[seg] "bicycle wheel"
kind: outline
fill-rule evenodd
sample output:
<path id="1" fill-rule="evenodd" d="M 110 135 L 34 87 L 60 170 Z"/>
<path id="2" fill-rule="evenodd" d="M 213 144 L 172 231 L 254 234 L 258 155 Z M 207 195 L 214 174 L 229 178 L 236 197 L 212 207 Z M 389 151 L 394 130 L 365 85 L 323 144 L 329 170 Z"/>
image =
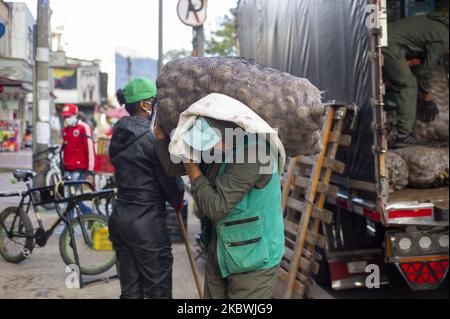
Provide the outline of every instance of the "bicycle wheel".
<path id="1" fill-rule="evenodd" d="M 45 175 L 45 185 L 48 186 L 53 186 L 57 184 L 61 179 L 61 174 L 60 170 L 53 168 L 49 170 L 48 170 L 46 174 Z M 46 204 L 42 205 L 45 209 L 50 210 L 55 209 L 55 204 L 49 203 L 50 204 Z"/>
<path id="2" fill-rule="evenodd" d="M 94 243 L 94 238 L 95 234 L 100 232 L 107 233 L 108 229 L 108 219 L 99 215 L 89 214 L 81 217 L 81 224 L 79 218 L 75 218 L 72 223 L 74 232 L 75 241 L 79 259 L 81 274 L 93 276 L 98 275 L 107 271 L 116 264 L 116 257 L 115 252 L 111 249 L 104 249 Z M 72 246 L 70 232 L 66 226 L 60 238 L 60 251 L 62 258 L 67 265 L 75 265 L 76 263 Z M 83 232 L 84 228 L 87 238 L 84 237 Z"/>
<path id="3" fill-rule="evenodd" d="M 33 228 L 32 223 L 28 215 L 20 209 L 19 213 L 12 230 L 13 234 L 13 238 L 9 238 L 7 232 L 10 231 L 18 210 L 17 207 L 8 207 L 0 213 L 0 219 L 6 228 L 2 227 L 0 222 L 0 253 L 7 262 L 14 263 L 20 263 L 25 260 L 28 256 L 26 252 L 31 253 L 33 248 L 34 240 L 33 238 L 26 238 L 23 236 L 33 236 Z"/>
<path id="4" fill-rule="evenodd" d="M 59 169 L 53 168 L 46 173 L 46 186 L 53 186 L 55 185 L 61 180 L 62 176 L 61 172 Z"/>

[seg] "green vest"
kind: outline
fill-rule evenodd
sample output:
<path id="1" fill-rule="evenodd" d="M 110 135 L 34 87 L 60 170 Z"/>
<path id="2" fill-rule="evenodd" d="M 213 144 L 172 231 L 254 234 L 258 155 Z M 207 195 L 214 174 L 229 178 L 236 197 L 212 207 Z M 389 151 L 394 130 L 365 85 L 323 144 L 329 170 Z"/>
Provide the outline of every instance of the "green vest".
<path id="1" fill-rule="evenodd" d="M 235 274 L 269 269 L 279 265 L 285 252 L 284 241 L 284 224 L 281 206 L 281 186 L 279 173 L 275 172 L 270 181 L 263 189 L 252 189 L 234 209 L 229 215 L 216 223 L 217 245 L 217 259 L 223 278 L 227 277 L 231 274 Z M 224 174 L 225 164 L 220 169 L 219 175 Z"/>

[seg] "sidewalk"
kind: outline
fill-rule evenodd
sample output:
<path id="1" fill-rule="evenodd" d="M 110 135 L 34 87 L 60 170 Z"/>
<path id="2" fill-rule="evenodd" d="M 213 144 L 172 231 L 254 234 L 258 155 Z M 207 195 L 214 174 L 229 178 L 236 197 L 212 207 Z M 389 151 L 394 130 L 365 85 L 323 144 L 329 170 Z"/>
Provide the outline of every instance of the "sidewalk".
<path id="1" fill-rule="evenodd" d="M 27 149 L 16 153 L 0 152 L 0 172 L 11 172 L 17 169 L 31 169 L 32 165 L 32 149 Z"/>

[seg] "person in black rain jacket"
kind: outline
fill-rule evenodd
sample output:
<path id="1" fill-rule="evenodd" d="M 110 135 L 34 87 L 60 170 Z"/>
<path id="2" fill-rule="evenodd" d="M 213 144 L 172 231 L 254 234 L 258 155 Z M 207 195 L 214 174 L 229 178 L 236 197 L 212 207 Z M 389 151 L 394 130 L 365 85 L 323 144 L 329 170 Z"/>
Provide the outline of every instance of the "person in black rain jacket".
<path id="1" fill-rule="evenodd" d="M 117 203 L 109 222 L 110 235 L 118 260 L 118 269 L 122 291 L 121 299 L 172 299 L 172 274 L 173 258 L 171 248 L 171 242 L 166 223 L 166 213 L 165 204 L 167 200 L 173 207 L 181 208 L 184 194 L 183 182 L 180 178 L 171 178 L 166 175 L 158 159 L 153 146 L 154 136 L 150 130 L 153 105 L 156 95 L 156 86 L 152 82 L 142 79 L 134 79 L 124 89 L 117 92 L 117 97 L 120 104 L 125 106 L 131 116 L 122 118 L 114 127 L 110 148 L 110 157 L 116 172 L 115 176 L 118 189 Z"/>

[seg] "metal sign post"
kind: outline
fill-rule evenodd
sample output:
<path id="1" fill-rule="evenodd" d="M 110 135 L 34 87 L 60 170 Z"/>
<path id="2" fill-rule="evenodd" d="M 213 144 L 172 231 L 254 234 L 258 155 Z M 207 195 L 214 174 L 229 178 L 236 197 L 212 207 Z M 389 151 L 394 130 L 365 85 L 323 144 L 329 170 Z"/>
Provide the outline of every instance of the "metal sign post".
<path id="1" fill-rule="evenodd" d="M 205 43 L 204 29 L 203 25 L 207 18 L 207 0 L 180 0 L 177 7 L 177 12 L 180 19 L 183 24 L 193 27 L 193 56 L 200 57 L 204 57 L 204 41 Z"/>

